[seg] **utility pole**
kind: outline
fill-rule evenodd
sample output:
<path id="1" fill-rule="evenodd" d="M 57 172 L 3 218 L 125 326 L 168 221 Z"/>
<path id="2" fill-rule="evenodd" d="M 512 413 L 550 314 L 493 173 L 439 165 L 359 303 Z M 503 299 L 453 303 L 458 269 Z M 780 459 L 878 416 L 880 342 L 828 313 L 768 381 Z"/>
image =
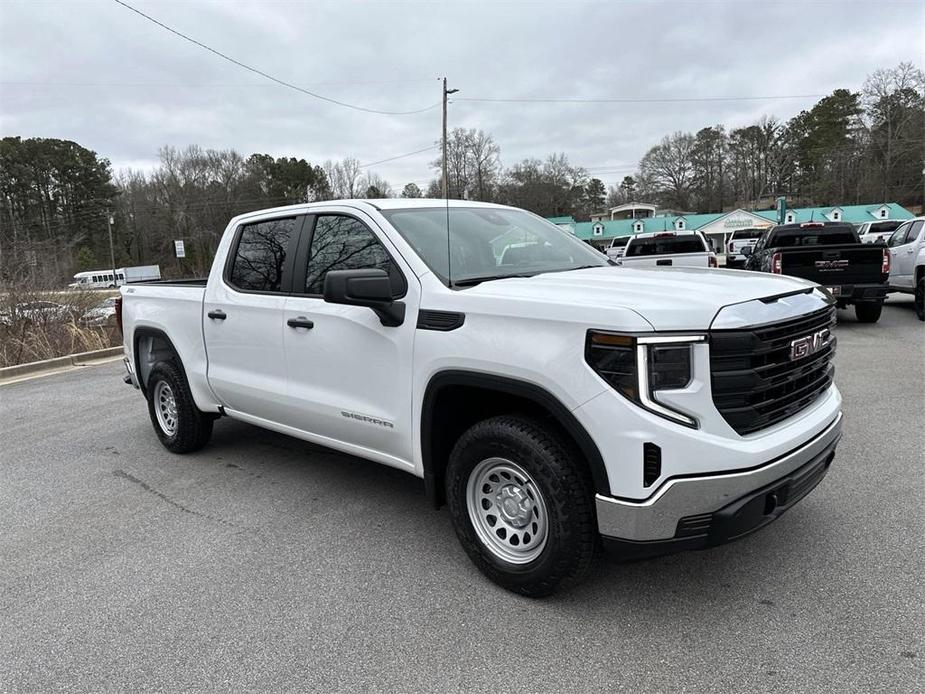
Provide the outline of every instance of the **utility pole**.
<path id="1" fill-rule="evenodd" d="M 442 110 L 443 114 L 442 129 L 442 186 L 444 199 L 448 199 L 448 175 L 447 152 L 447 112 L 448 96 L 459 91 L 458 89 L 447 90 L 447 80 L 444 76 L 442 90 Z"/>
<path id="2" fill-rule="evenodd" d="M 112 230 L 113 221 L 114 221 L 112 213 L 107 213 L 108 228 L 109 240 L 113 278 L 113 285 L 118 288 L 118 277 L 116 271 Z"/>

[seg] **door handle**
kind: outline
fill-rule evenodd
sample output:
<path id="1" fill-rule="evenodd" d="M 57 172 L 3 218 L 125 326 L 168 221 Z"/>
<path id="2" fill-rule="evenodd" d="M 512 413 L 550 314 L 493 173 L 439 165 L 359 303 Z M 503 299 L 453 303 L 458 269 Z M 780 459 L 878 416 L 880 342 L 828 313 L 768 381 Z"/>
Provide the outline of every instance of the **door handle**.
<path id="1" fill-rule="evenodd" d="M 225 320 L 228 316 L 220 309 L 209 311 L 207 314 L 208 318 L 215 320 Z"/>
<path id="2" fill-rule="evenodd" d="M 287 320 L 287 325 L 291 327 L 296 329 L 300 328 L 311 329 L 314 325 L 313 321 L 309 320 L 303 316 L 299 316 L 299 317 Z"/>

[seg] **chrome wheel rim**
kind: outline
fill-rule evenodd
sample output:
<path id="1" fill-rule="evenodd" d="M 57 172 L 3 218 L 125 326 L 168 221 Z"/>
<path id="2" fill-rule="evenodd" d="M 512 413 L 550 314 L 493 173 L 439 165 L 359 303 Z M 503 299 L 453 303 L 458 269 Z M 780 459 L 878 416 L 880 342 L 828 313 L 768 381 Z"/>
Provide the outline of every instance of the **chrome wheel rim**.
<path id="1" fill-rule="evenodd" d="M 153 395 L 154 399 L 155 411 L 159 425 L 163 432 L 169 436 L 173 436 L 176 432 L 178 419 L 176 402 L 174 394 L 170 385 L 163 381 L 159 381 L 155 387 Z"/>
<path id="2" fill-rule="evenodd" d="M 502 458 L 489 458 L 478 463 L 471 472 L 467 485 L 467 508 L 470 520 L 483 546 L 495 556 L 508 563 L 523 564 L 533 561 L 541 554 L 546 544 L 548 533 L 547 507 L 537 484 L 523 468 L 509 460 Z"/>

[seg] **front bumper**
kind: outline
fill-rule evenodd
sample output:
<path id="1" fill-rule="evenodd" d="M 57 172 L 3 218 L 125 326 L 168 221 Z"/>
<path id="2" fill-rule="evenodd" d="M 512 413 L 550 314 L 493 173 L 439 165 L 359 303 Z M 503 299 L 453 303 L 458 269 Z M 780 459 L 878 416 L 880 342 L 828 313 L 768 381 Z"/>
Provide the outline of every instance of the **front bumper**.
<path id="1" fill-rule="evenodd" d="M 606 543 L 619 549 L 623 555 L 643 556 L 716 545 L 739 538 L 768 524 L 794 505 L 818 484 L 826 473 L 841 435 L 842 417 L 840 413 L 821 433 L 795 450 L 756 468 L 723 474 L 682 477 L 667 480 L 653 496 L 641 503 L 596 494 L 596 506 L 599 531 Z"/>

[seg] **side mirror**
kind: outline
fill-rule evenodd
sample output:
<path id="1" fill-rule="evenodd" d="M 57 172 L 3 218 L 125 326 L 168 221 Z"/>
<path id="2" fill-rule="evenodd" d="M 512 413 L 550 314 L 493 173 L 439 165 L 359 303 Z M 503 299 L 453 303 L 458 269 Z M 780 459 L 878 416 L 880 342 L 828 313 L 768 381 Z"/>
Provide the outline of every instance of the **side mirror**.
<path id="1" fill-rule="evenodd" d="M 753 253 L 754 247 L 752 246 L 744 246 L 741 251 L 744 256 L 751 256 Z"/>
<path id="2" fill-rule="evenodd" d="M 339 304 L 368 307 L 376 313 L 383 325 L 395 328 L 404 322 L 405 304 L 392 298 L 392 287 L 388 274 L 382 269 L 331 270 L 325 275 L 323 298 L 325 302 Z"/>

